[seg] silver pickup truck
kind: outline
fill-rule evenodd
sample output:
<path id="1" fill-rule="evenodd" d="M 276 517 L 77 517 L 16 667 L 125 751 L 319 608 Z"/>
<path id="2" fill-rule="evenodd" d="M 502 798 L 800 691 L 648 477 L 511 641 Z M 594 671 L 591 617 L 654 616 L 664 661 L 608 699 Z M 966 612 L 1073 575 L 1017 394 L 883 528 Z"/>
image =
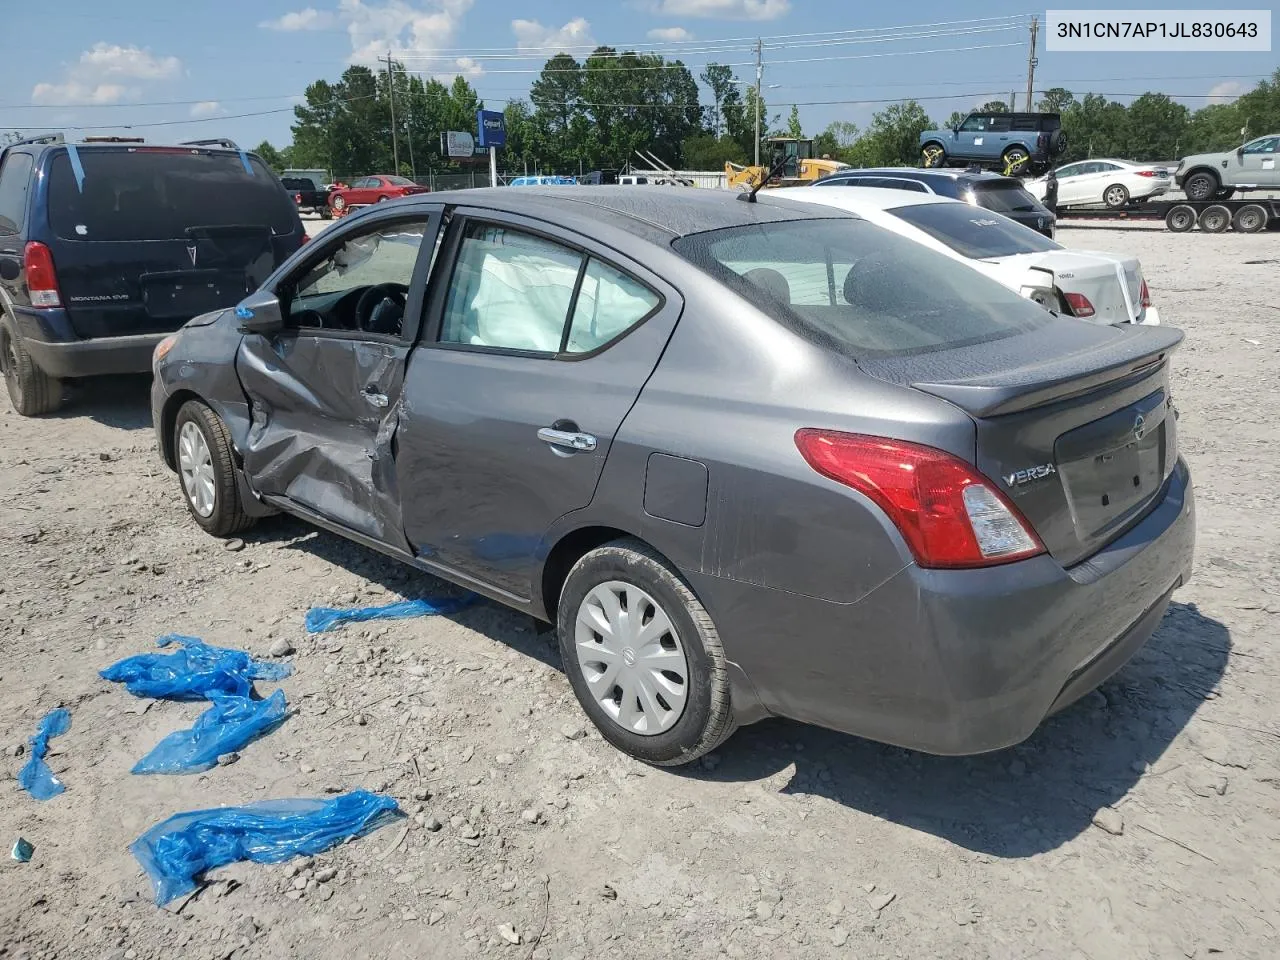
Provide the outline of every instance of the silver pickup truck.
<path id="1" fill-rule="evenodd" d="M 1270 134 L 1251 141 L 1232 151 L 1195 155 L 1183 158 L 1174 176 L 1176 185 L 1181 188 L 1190 200 L 1225 199 L 1237 190 L 1265 189 L 1269 190 L 1280 189 L 1280 134 Z"/>

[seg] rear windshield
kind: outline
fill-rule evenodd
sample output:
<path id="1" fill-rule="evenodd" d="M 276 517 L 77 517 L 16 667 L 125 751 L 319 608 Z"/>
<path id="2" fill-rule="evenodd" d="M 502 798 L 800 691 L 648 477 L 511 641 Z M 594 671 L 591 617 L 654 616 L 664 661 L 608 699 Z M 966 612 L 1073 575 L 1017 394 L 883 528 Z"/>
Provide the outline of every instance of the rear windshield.
<path id="1" fill-rule="evenodd" d="M 412 180 L 399 176 L 389 176 L 385 178 L 389 184 L 397 186 L 416 186 L 417 184 Z"/>
<path id="2" fill-rule="evenodd" d="M 982 259 L 1062 249 L 1060 245 L 1034 230 L 1001 215 L 996 215 L 967 204 L 948 202 L 894 208 L 889 212 L 925 232 L 967 258 Z"/>
<path id="3" fill-rule="evenodd" d="M 93 149 L 78 150 L 84 181 L 80 189 L 68 154 L 63 150 L 53 158 L 50 170 L 50 223 L 59 237 L 75 240 L 132 241 L 182 239 L 191 226 L 267 225 L 277 235 L 288 235 L 296 230 L 296 213 L 292 199 L 259 159 L 249 157 L 253 175 L 246 170 L 239 155 L 195 150 Z"/>
<path id="4" fill-rule="evenodd" d="M 1022 212 L 1036 212 L 1039 208 L 1039 204 L 1032 195 L 1016 182 L 1007 181 L 1003 182 L 977 183 L 972 188 L 977 203 L 988 209 L 1003 213 Z"/>
<path id="5" fill-rule="evenodd" d="M 777 222 L 696 234 L 676 240 L 673 246 L 681 255 L 787 325 L 855 358 L 923 353 L 997 340 L 1043 327 L 1053 319 L 1048 312 L 965 265 L 865 221 L 850 218 Z"/>
<path id="6" fill-rule="evenodd" d="M 303 178 L 293 178 L 287 177 L 282 179 L 282 183 L 287 189 L 294 190 L 301 190 L 314 191 L 318 189 L 312 180 Z"/>

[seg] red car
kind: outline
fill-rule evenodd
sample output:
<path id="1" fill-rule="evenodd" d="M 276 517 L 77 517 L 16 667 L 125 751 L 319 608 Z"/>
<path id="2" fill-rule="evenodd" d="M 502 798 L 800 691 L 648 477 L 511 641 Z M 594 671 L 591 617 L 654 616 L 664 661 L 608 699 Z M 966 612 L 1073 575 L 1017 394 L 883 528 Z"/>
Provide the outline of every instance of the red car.
<path id="1" fill-rule="evenodd" d="M 430 192 L 428 187 L 418 185 L 407 178 L 391 175 L 379 175 L 358 179 L 349 186 L 340 188 L 331 193 L 329 203 L 335 213 L 342 216 L 350 207 L 370 204 L 410 195 Z"/>

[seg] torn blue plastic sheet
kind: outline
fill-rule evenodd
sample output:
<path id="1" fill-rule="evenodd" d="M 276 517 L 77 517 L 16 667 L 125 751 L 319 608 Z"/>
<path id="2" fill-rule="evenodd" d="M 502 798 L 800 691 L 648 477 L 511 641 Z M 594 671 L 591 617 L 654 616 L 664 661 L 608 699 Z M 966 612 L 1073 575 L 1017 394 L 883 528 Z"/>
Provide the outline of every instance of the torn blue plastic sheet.
<path id="1" fill-rule="evenodd" d="M 215 766 L 220 756 L 238 751 L 254 740 L 270 732 L 287 717 L 287 705 L 283 691 L 277 690 L 266 700 L 255 700 L 245 696 L 223 694 L 215 691 L 208 694 L 212 704 L 197 720 L 193 727 L 169 734 L 131 769 L 133 774 L 183 774 L 205 771 Z"/>
<path id="2" fill-rule="evenodd" d="M 152 881 L 157 906 L 195 891 L 201 873 L 243 860 L 265 864 L 281 863 L 295 856 L 312 856 L 348 839 L 366 835 L 402 815 L 394 798 L 359 790 L 328 800 L 302 798 L 265 801 L 240 807 L 228 807 L 177 814 L 151 828 L 129 847 Z"/>
<path id="3" fill-rule="evenodd" d="M 257 661 L 242 651 L 211 646 L 196 638 L 169 634 L 157 642 L 162 647 L 177 643 L 182 648 L 170 654 L 142 654 L 127 658 L 100 672 L 105 680 L 124 683 L 128 691 L 136 696 L 185 701 L 204 699 L 211 704 L 191 728 L 172 732 L 134 766 L 133 774 L 180 774 L 200 772 L 214 767 L 220 756 L 238 751 L 277 726 L 287 717 L 287 705 L 283 691 L 278 690 L 265 700 L 254 697 L 253 680 L 281 680 L 290 675 L 291 666 Z"/>
<path id="4" fill-rule="evenodd" d="M 322 607 L 312 607 L 306 614 L 305 625 L 308 632 L 315 633 L 328 631 L 344 624 L 384 619 L 401 619 L 437 615 L 447 615 L 458 611 L 476 602 L 480 598 L 474 594 L 467 594 L 460 597 L 431 600 L 421 599 L 397 602 L 389 605 L 341 609 Z"/>
<path id="5" fill-rule="evenodd" d="M 29 739 L 30 757 L 19 773 L 18 782 L 31 796 L 40 801 L 46 801 L 64 792 L 65 786 L 55 775 L 44 760 L 50 739 L 64 734 L 70 729 L 71 719 L 69 711 L 63 707 L 49 711 L 41 721 L 34 736 Z"/>
<path id="6" fill-rule="evenodd" d="M 256 661 L 245 652 L 208 645 L 197 638 L 172 634 L 160 638 L 156 644 L 162 648 L 177 643 L 183 648 L 171 654 L 142 654 L 127 658 L 102 671 L 100 675 L 108 681 L 124 683 L 128 692 L 139 697 L 180 700 L 206 699 L 210 691 L 248 696 L 253 680 L 280 681 L 292 673 L 290 665 Z"/>

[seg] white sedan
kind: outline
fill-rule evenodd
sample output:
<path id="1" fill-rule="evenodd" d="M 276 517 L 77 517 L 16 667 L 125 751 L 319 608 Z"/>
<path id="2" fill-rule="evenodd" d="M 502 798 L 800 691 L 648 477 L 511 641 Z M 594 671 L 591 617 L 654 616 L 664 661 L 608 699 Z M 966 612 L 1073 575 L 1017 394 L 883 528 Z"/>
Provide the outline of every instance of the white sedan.
<path id="1" fill-rule="evenodd" d="M 1151 306 L 1148 288 L 1138 259 L 1101 252 L 1068 250 L 1049 238 L 1000 214 L 948 198 L 889 189 L 862 187 L 797 187 L 772 190 L 771 195 L 842 209 L 965 263 L 1050 310 L 1099 324 L 1160 324 L 1158 311 Z"/>
<path id="2" fill-rule="evenodd" d="M 1164 166 L 1153 164 L 1139 164 L 1128 161 L 1108 158 L 1082 161 L 1065 165 L 1057 169 L 1058 189 L 1057 203 L 1059 207 L 1078 205 L 1103 205 L 1115 209 L 1124 208 L 1129 202 L 1149 199 L 1164 194 L 1173 188 L 1173 181 L 1169 170 Z M 1025 188 L 1040 201 L 1045 200 L 1047 180 L 1044 176 L 1024 183 Z"/>

